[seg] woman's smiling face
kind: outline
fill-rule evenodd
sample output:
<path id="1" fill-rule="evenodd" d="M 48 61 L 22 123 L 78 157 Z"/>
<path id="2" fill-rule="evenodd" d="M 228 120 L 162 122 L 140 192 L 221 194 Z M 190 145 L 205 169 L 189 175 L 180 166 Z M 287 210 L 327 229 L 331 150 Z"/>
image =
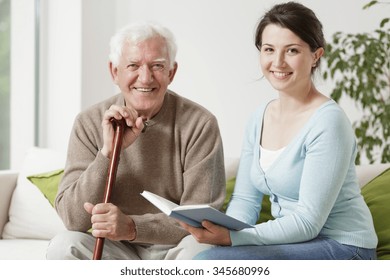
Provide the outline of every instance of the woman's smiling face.
<path id="1" fill-rule="evenodd" d="M 301 39 L 294 33 L 290 30 L 275 24 L 271 24 L 266 26 L 262 34 L 262 43 L 260 51 L 260 63 L 263 74 L 275 89 L 283 92 L 295 89 L 301 85 L 311 82 L 311 70 L 317 59 L 317 52 L 311 52 L 309 45 Z"/>

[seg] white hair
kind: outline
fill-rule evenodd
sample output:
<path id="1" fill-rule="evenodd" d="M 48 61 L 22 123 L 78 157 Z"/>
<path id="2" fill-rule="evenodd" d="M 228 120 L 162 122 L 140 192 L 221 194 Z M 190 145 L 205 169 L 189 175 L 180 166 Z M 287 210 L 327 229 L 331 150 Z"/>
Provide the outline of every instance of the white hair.
<path id="1" fill-rule="evenodd" d="M 136 44 L 144 41 L 148 39 L 156 37 L 160 37 L 165 40 L 169 58 L 169 64 L 172 69 L 175 62 L 176 55 L 177 51 L 177 47 L 174 36 L 171 31 L 164 27 L 157 24 L 151 23 L 136 23 L 134 24 L 128 25 L 119 30 L 111 39 L 110 44 L 110 51 L 109 58 L 114 66 L 118 66 L 122 52 L 123 47 L 126 43 L 130 42 Z"/>

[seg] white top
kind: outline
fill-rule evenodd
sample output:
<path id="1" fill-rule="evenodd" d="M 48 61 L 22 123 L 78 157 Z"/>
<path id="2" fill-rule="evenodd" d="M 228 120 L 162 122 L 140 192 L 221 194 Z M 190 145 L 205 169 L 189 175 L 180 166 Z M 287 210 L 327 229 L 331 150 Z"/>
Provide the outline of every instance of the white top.
<path id="1" fill-rule="evenodd" d="M 259 160 L 261 168 L 262 168 L 265 173 L 267 170 L 279 156 L 283 151 L 285 148 L 284 146 L 283 148 L 276 150 L 271 150 L 263 148 L 260 144 L 260 149 L 261 155 Z"/>

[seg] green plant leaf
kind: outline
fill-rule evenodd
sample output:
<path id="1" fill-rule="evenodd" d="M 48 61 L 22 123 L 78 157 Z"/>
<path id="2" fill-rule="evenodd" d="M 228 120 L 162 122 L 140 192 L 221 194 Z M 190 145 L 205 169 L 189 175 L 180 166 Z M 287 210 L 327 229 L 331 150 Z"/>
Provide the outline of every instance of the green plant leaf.
<path id="1" fill-rule="evenodd" d="M 363 9 L 367 9 L 374 5 L 378 3 L 378 1 L 372 1 L 370 2 L 365 5 L 364 5 L 362 9 L 365 10 Z"/>
<path id="2" fill-rule="evenodd" d="M 353 101 L 362 114 L 359 120 L 353 123 L 355 134 L 357 139 L 358 151 L 356 161 L 360 163 L 362 155 L 371 162 L 380 160 L 382 162 L 389 162 L 390 156 L 390 47 L 390 29 L 384 29 L 384 27 L 390 20 L 390 18 L 386 18 L 381 21 L 380 27 L 371 32 L 352 34 L 340 32 L 333 33 L 332 41 L 327 44 L 325 56 L 326 68 L 323 73 L 324 80 L 333 80 L 334 86 L 330 95 L 337 103 L 342 98 L 346 97 Z M 372 1 L 365 6 L 367 8 L 382 2 Z"/>
<path id="3" fill-rule="evenodd" d="M 390 18 L 384 18 L 380 23 L 380 28 L 383 28 L 386 24 L 386 23 L 390 21 Z"/>

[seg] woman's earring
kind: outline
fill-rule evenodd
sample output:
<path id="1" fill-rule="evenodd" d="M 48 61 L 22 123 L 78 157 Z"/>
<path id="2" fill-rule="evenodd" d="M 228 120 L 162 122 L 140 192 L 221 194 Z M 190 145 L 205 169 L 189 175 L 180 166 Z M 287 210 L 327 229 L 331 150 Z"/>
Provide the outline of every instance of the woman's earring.
<path id="1" fill-rule="evenodd" d="M 315 61 L 314 64 L 313 63 L 312 68 L 315 68 L 317 65 Z"/>

